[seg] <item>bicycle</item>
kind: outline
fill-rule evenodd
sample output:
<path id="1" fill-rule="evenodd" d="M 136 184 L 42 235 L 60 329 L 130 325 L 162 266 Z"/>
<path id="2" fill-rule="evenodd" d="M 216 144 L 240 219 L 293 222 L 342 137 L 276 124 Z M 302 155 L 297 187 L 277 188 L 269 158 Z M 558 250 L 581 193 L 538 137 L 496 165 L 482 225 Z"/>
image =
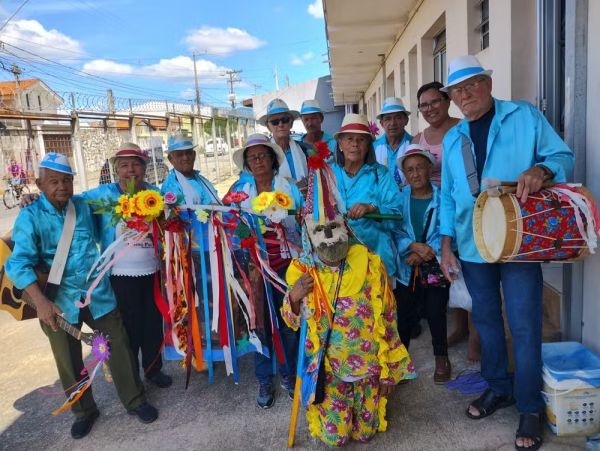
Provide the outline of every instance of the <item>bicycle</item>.
<path id="1" fill-rule="evenodd" d="M 7 209 L 11 209 L 19 205 L 22 195 L 30 193 L 29 187 L 26 185 L 21 177 L 14 177 L 8 179 L 7 188 L 4 192 L 3 197 L 3 202 Z"/>

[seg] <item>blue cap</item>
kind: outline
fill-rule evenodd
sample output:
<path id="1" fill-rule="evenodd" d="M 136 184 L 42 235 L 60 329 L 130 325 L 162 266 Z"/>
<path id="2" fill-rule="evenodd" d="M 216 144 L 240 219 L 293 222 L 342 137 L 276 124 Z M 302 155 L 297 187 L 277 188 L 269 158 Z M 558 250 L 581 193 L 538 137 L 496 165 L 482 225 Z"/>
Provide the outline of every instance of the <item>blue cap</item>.
<path id="1" fill-rule="evenodd" d="M 170 152 L 182 150 L 192 149 L 197 146 L 195 146 L 192 141 L 182 136 L 177 135 L 169 137 L 168 141 L 168 145 L 167 152 Z"/>

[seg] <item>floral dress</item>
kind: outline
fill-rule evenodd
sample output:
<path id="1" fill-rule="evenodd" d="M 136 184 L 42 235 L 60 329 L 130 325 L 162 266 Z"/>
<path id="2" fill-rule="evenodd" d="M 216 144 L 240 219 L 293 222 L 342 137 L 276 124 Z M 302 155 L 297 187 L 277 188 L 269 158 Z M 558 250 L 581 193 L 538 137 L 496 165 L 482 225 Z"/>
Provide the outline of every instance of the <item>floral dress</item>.
<path id="1" fill-rule="evenodd" d="M 320 404 L 310 404 L 306 413 L 311 435 L 318 437 L 329 446 L 341 446 L 351 438 L 361 441 L 367 441 L 378 431 L 384 431 L 387 426 L 385 419 L 386 399 L 379 396 L 379 384 L 396 385 L 400 380 L 415 378 L 415 373 L 410 358 L 398 335 L 396 321 L 396 306 L 381 259 L 362 245 L 352 245 L 349 250 L 344 268 L 335 310 L 334 321 L 325 358 L 326 381 L 324 402 Z M 329 329 L 329 317 L 315 302 L 317 289 L 305 299 L 304 314 L 308 323 L 302 372 L 306 374 L 318 371 L 319 354 Z M 322 287 L 332 308 L 340 270 L 318 264 L 317 271 L 319 281 L 314 285 Z M 289 297 L 285 297 L 282 309 L 282 318 L 293 329 L 300 327 L 301 317 L 292 312 Z M 309 269 L 297 260 L 293 260 L 287 272 L 287 283 L 291 288 L 299 277 Z"/>

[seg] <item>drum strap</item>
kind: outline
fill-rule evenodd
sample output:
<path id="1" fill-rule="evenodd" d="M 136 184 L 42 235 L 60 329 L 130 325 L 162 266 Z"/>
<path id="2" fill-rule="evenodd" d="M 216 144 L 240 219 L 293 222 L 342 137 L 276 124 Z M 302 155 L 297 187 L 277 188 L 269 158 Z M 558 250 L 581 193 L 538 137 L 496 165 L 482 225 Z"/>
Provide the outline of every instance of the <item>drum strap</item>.
<path id="1" fill-rule="evenodd" d="M 73 202 L 69 199 L 67 207 L 65 218 L 61 235 L 57 247 L 55 255 L 50 270 L 44 293 L 50 300 L 54 300 L 61 282 L 74 232 L 76 220 L 76 211 Z"/>
<path id="2" fill-rule="evenodd" d="M 478 178 L 477 171 L 474 159 L 471 150 L 471 144 L 469 140 L 463 135 L 461 135 L 461 148 L 465 172 L 467 176 L 467 180 L 470 192 L 473 196 L 477 196 L 480 191 L 480 183 Z"/>

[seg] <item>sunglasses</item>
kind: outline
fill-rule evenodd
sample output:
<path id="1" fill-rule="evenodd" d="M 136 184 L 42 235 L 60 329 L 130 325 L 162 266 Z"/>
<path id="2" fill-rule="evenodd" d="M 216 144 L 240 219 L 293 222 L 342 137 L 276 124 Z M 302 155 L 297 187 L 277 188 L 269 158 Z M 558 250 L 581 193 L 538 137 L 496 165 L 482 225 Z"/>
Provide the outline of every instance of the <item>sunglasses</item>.
<path id="1" fill-rule="evenodd" d="M 291 119 L 289 116 L 287 116 L 282 118 L 269 120 L 268 123 L 273 126 L 277 126 L 281 123 L 282 124 L 286 124 L 290 123 Z"/>

